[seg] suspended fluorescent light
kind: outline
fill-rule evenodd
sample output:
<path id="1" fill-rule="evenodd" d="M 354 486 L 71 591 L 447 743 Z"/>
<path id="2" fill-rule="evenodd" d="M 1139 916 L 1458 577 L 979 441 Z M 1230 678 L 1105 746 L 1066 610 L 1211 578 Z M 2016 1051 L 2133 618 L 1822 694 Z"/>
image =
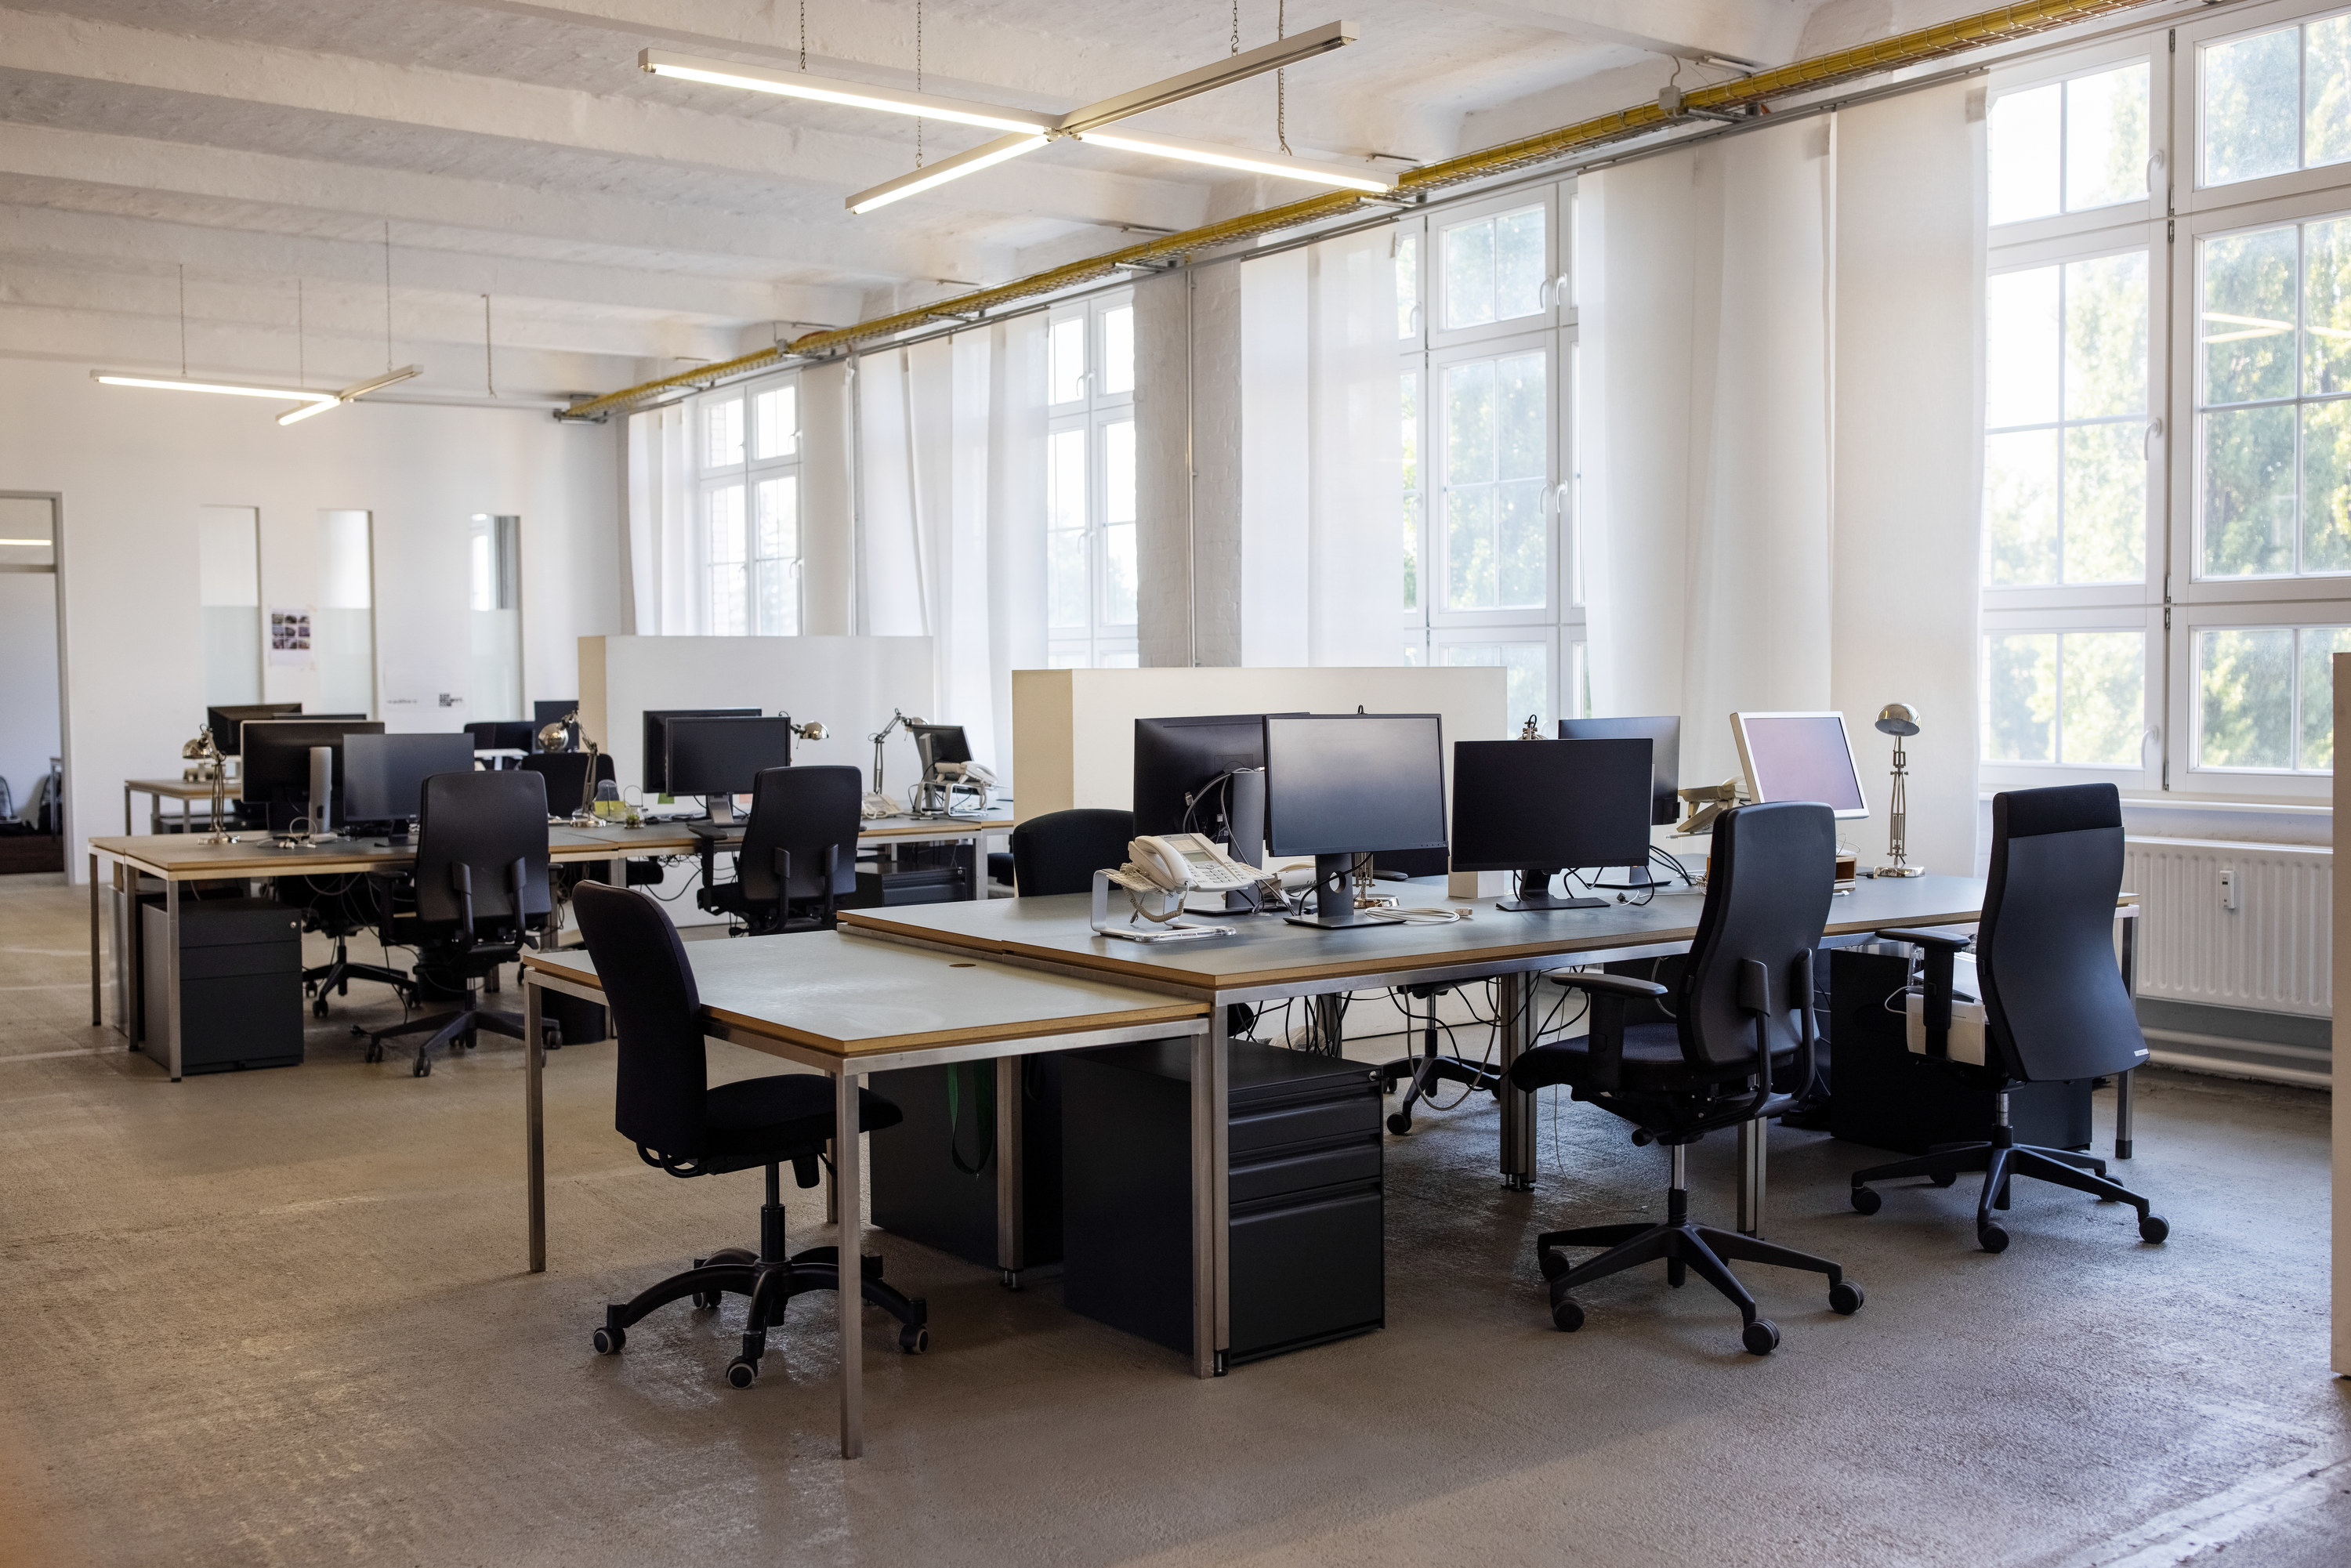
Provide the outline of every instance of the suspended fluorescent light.
<path id="1" fill-rule="evenodd" d="M 331 406 L 337 400 L 337 394 L 288 388 L 203 382 L 185 378 L 138 376 L 92 371 L 92 379 L 101 384 L 168 390 L 175 390 L 298 401 Z"/>
<path id="2" fill-rule="evenodd" d="M 352 402 L 368 393 L 412 378 L 421 374 L 421 366 L 410 365 L 351 385 L 332 395 L 325 402 L 311 402 L 281 414 L 277 421 L 282 426 L 290 425 L 333 407 Z"/>
<path id="3" fill-rule="evenodd" d="M 1353 42 L 1355 37 L 1344 22 L 1332 22 L 1257 48 L 1234 55 L 1208 65 L 1081 108 L 1061 118 L 1054 128 L 1064 131 L 1080 132 L 1274 70 L 1278 70 Z"/>
<path id="4" fill-rule="evenodd" d="M 1049 140 L 1045 135 L 1024 133 L 1006 136 L 845 198 L 845 204 L 852 214 L 862 214 L 1043 147 Z"/>
<path id="5" fill-rule="evenodd" d="M 1395 189 L 1395 180 L 1384 178 L 1375 171 L 1361 170 L 1306 160 L 1241 152 L 1215 145 L 1155 135 L 1139 135 L 1126 132 L 1086 131 L 1079 139 L 1107 149 L 1151 154 L 1172 159 L 1254 173 L 1292 179 L 1373 193 L 1385 193 Z"/>
<path id="6" fill-rule="evenodd" d="M 640 53 L 640 68 L 650 74 L 782 96 L 1013 131 L 1044 131 L 1054 128 L 1057 117 L 1044 113 L 963 101 L 860 83 L 648 48 Z"/>

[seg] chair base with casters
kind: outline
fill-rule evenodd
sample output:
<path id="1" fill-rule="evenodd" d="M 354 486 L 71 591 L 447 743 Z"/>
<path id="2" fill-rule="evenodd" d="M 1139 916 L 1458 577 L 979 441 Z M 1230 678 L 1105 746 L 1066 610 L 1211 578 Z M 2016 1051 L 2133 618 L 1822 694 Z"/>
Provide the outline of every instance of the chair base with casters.
<path id="1" fill-rule="evenodd" d="M 1377 1069 L 1383 1095 L 1395 1094 L 1398 1082 L 1409 1080 L 1400 1106 L 1387 1117 L 1386 1125 L 1390 1133 L 1402 1136 L 1410 1133 L 1414 1103 L 1431 1097 L 1439 1082 L 1462 1085 L 1468 1092 L 1498 1093 L 1502 1080 L 1499 1069 L 1437 1049 L 1438 1027 L 1435 1016 L 1435 998 L 1453 988 L 1447 985 L 1427 984 L 1404 987 L 1407 996 L 1429 1003 L 1429 1013 L 1424 1027 L 1424 1050 L 1418 1057 L 1408 1055 L 1385 1061 Z"/>
<path id="2" fill-rule="evenodd" d="M 2072 1151 L 2014 1144 L 2009 1124 L 2007 1092 L 1999 1095 L 1996 1124 L 1988 1142 L 1938 1145 L 1926 1155 L 1864 1170 L 1852 1176 L 1851 1202 L 1855 1209 L 1865 1215 L 1877 1213 L 1884 1200 L 1869 1184 L 1920 1176 L 1928 1177 L 1938 1188 L 1953 1186 L 1960 1174 L 1984 1173 L 1975 1221 L 1979 1242 L 1985 1252 L 1999 1253 L 2007 1248 L 2010 1239 L 1992 1213 L 2010 1208 L 2011 1179 L 2022 1176 L 2090 1194 L 2101 1200 L 2129 1204 L 2137 1211 L 2139 1238 L 2148 1243 L 2161 1243 L 2168 1237 L 2168 1221 L 2152 1212 L 2151 1200 L 2107 1178 L 2105 1160 Z"/>
<path id="3" fill-rule="evenodd" d="M 371 981 L 390 987 L 405 1001 L 410 999 L 414 987 L 410 977 L 398 970 L 381 966 L 351 962 L 348 956 L 347 938 L 337 936 L 333 958 L 326 965 L 305 969 L 302 975 L 306 994 L 310 997 L 312 1016 L 322 1019 L 329 1016 L 329 993 L 348 997 L 349 983 L 353 980 Z"/>
<path id="4" fill-rule="evenodd" d="M 1844 1278 L 1838 1263 L 1748 1236 L 1695 1223 L 1688 1218 L 1685 1145 L 1673 1144 L 1666 1221 L 1585 1227 L 1545 1234 L 1536 1241 L 1539 1264 L 1549 1281 L 1553 1325 L 1564 1332 L 1574 1332 L 1584 1324 L 1584 1312 L 1570 1292 L 1589 1281 L 1663 1260 L 1669 1286 L 1679 1288 L 1692 1270 L 1739 1308 L 1742 1316 L 1742 1345 L 1751 1354 L 1764 1356 L 1778 1347 L 1781 1336 L 1777 1325 L 1760 1314 L 1757 1301 L 1729 1267 L 1732 1261 L 1759 1263 L 1824 1274 L 1829 1281 L 1829 1305 L 1841 1315 L 1857 1312 L 1865 1300 L 1860 1285 Z M 1605 1248 L 1601 1255 L 1576 1265 L 1558 1255 L 1560 1249 Z"/>
<path id="5" fill-rule="evenodd" d="M 760 1216 L 760 1244 L 757 1251 L 734 1247 L 695 1260 L 694 1267 L 652 1286 L 625 1303 L 608 1304 L 604 1323 L 594 1332 L 591 1343 L 598 1354 L 614 1354 L 625 1346 L 627 1328 L 669 1302 L 686 1298 L 696 1311 L 716 1310 L 728 1293 L 749 1298 L 740 1352 L 726 1368 L 726 1382 L 737 1389 L 751 1387 L 766 1353 L 768 1330 L 781 1325 L 789 1303 L 796 1295 L 841 1290 L 840 1249 L 830 1245 L 786 1253 L 785 1210 L 780 1198 L 779 1161 L 765 1166 L 766 1195 Z M 863 1301 L 889 1312 L 900 1324 L 898 1345 L 906 1354 L 921 1354 L 929 1347 L 926 1301 L 907 1297 L 883 1281 L 883 1259 L 871 1254 L 861 1257 L 859 1288 Z M 794 1161 L 799 1186 L 815 1186 L 814 1159 Z M 647 1155 L 648 1164 L 663 1163 Z"/>
<path id="6" fill-rule="evenodd" d="M 383 1041 L 421 1034 L 427 1036 L 419 1045 L 412 1070 L 413 1077 L 430 1076 L 434 1049 L 473 1049 L 478 1032 L 484 1030 L 519 1040 L 526 1039 L 524 1019 L 518 1015 L 481 1007 L 476 995 L 469 988 L 465 1009 L 366 1032 L 368 1044 L 365 1060 L 371 1064 L 383 1061 Z M 548 1050 L 560 1049 L 559 1025 L 551 1019 L 542 1020 L 542 1041 Z"/>

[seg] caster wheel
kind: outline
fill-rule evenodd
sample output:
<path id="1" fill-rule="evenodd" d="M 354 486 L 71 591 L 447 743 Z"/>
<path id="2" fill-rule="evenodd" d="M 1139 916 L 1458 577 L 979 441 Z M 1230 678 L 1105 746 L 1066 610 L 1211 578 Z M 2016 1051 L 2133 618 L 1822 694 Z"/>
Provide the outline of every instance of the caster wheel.
<path id="1" fill-rule="evenodd" d="M 1870 1215 L 1878 1212 L 1882 1206 L 1882 1196 L 1874 1189 L 1866 1187 L 1854 1187 L 1851 1192 L 1851 1203 L 1854 1209 L 1864 1215 Z"/>
<path id="2" fill-rule="evenodd" d="M 420 1057 L 413 1066 L 412 1076 L 419 1078 L 430 1075 L 432 1069 L 430 1059 Z"/>
<path id="3" fill-rule="evenodd" d="M 2168 1221 L 2160 1216 L 2150 1213 L 2141 1218 L 2138 1228 L 2142 1240 L 2150 1243 L 2161 1243 L 2167 1239 L 2168 1233 Z"/>
<path id="4" fill-rule="evenodd" d="M 1022 1290 L 1022 1282 L 1019 1272 L 1011 1270 L 1000 1270 L 999 1282 L 1002 1288 L 1008 1291 L 1018 1292 Z"/>
<path id="5" fill-rule="evenodd" d="M 1778 1346 L 1781 1340 L 1780 1330 L 1768 1319 L 1758 1318 L 1747 1323 L 1742 1332 L 1742 1345 L 1750 1353 L 1759 1356 L 1771 1354 Z"/>
<path id="6" fill-rule="evenodd" d="M 315 1019 L 324 1019 L 329 1017 L 329 1006 L 327 1000 L 322 997 L 313 1002 L 310 1010 Z"/>
<path id="7" fill-rule="evenodd" d="M 1850 1281 L 1840 1281 L 1830 1287 L 1829 1300 L 1832 1309 L 1841 1314 L 1849 1316 L 1860 1310 L 1866 1299 L 1859 1284 Z"/>
<path id="8" fill-rule="evenodd" d="M 697 1291 L 690 1298 L 692 1307 L 695 1310 L 716 1310 L 722 1303 L 723 1292 L 714 1291 Z"/>
<path id="9" fill-rule="evenodd" d="M 1687 1280 L 1687 1264 L 1678 1258 L 1667 1260 L 1667 1280 L 1670 1288 L 1678 1289 L 1683 1287 Z"/>
<path id="10" fill-rule="evenodd" d="M 1948 1188 L 1955 1185 L 1957 1180 L 1957 1172 L 1938 1173 L 1930 1176 L 1931 1184 L 1938 1188 Z"/>
<path id="11" fill-rule="evenodd" d="M 1554 1252 L 1543 1251 L 1539 1254 L 1539 1266 L 1547 1281 L 1554 1281 L 1562 1277 L 1571 1270 L 1572 1266 L 1565 1258 Z"/>
<path id="12" fill-rule="evenodd" d="M 1410 1117 L 1401 1113 L 1392 1114 L 1386 1118 L 1386 1127 L 1390 1133 L 1399 1136 L 1408 1134 L 1412 1125 Z"/>
<path id="13" fill-rule="evenodd" d="M 1555 1328 L 1565 1333 L 1573 1333 L 1584 1326 L 1585 1315 L 1581 1306 L 1571 1299 L 1562 1297 L 1552 1304 L 1552 1318 Z"/>
<path id="14" fill-rule="evenodd" d="M 2004 1229 L 1996 1224 L 1986 1223 L 1979 1226 L 1979 1240 L 1983 1251 L 1995 1254 L 2004 1251 L 2009 1243 L 2009 1238 Z"/>
<path id="15" fill-rule="evenodd" d="M 912 1355 L 924 1354 L 929 1346 L 929 1334 L 925 1325 L 908 1325 L 902 1327 L 898 1336 L 899 1346 L 903 1353 Z"/>
<path id="16" fill-rule="evenodd" d="M 746 1358 L 738 1356 L 730 1362 L 726 1371 L 726 1379 L 732 1387 L 738 1389 L 747 1389 L 752 1386 L 758 1375 L 757 1364 Z"/>
<path id="17" fill-rule="evenodd" d="M 606 1326 L 596 1329 L 593 1333 L 592 1343 L 595 1353 L 601 1355 L 617 1354 L 625 1345 L 625 1331 L 620 1328 Z"/>

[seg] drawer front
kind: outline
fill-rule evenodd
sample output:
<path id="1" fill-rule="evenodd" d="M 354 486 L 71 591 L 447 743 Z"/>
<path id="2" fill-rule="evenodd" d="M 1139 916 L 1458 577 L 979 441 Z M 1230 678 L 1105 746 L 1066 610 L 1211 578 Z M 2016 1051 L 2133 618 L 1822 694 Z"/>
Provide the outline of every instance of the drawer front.
<path id="1" fill-rule="evenodd" d="M 281 940 L 228 946 L 183 947 L 180 956 L 180 973 L 183 980 L 255 975 L 280 975 L 300 971 L 300 950 L 298 943 L 289 932 Z M 162 954 L 150 957 L 149 964 L 161 967 Z"/>
<path id="2" fill-rule="evenodd" d="M 1353 1182 L 1377 1181 L 1382 1176 L 1382 1148 L 1375 1140 L 1252 1164 L 1234 1166 L 1229 1177 L 1230 1201 L 1235 1205 Z"/>
<path id="3" fill-rule="evenodd" d="M 1235 1162 L 1249 1153 L 1275 1149 L 1290 1145 L 1321 1142 L 1379 1133 L 1381 1099 L 1368 1089 L 1343 1099 L 1231 1118 L 1228 1148 Z"/>
<path id="4" fill-rule="evenodd" d="M 1381 1196 L 1374 1191 L 1234 1220 L 1230 1229 L 1231 1288 L 1231 1350 L 1237 1357 L 1375 1325 L 1384 1320 L 1383 1207 Z"/>

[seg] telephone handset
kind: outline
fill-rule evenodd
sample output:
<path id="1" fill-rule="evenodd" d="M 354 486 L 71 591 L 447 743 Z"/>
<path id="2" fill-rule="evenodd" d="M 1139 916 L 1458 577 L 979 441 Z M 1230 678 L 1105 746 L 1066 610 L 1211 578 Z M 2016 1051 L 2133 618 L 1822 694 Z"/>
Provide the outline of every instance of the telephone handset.
<path id="1" fill-rule="evenodd" d="M 1222 846 L 1200 833 L 1140 837 L 1129 843 L 1130 868 L 1165 892 L 1200 891 L 1219 893 L 1244 889 L 1257 883 L 1260 874 L 1255 868 L 1233 861 Z"/>

